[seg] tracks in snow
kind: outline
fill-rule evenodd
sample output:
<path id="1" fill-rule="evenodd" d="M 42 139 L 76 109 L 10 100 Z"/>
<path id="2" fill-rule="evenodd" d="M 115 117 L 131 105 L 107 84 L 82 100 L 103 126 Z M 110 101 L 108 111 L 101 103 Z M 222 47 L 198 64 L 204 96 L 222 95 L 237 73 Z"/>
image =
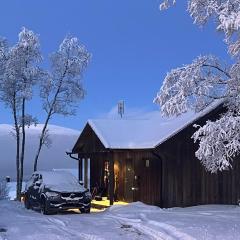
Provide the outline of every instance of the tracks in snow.
<path id="1" fill-rule="evenodd" d="M 196 239 L 187 234 L 180 231 L 176 228 L 171 225 L 164 223 L 146 219 L 146 217 L 142 214 L 140 214 L 140 218 L 138 219 L 130 219 L 125 217 L 121 217 L 120 215 L 113 216 L 115 215 L 109 215 L 110 218 L 117 220 L 120 224 L 124 225 L 125 224 L 131 225 L 132 228 L 154 240 L 196 240 Z"/>
<path id="2" fill-rule="evenodd" d="M 47 220 L 49 224 L 50 222 L 52 227 L 53 226 L 60 231 L 70 239 L 73 240 L 105 240 L 105 239 L 93 234 L 81 233 L 81 230 L 74 230 L 69 228 L 67 223 L 59 219 L 55 218 L 48 217 Z"/>
<path id="3" fill-rule="evenodd" d="M 114 215 L 110 214 L 104 217 L 117 221 L 120 225 L 130 225 L 132 229 L 136 231 L 136 233 L 141 233 L 142 236 L 146 236 L 148 239 L 157 240 L 196 240 L 196 239 L 187 234 L 182 232 L 176 228 L 171 225 L 164 223 L 151 220 L 147 220 L 143 214 L 140 215 L 140 218 L 136 219 L 131 219 L 118 215 Z M 93 234 L 81 233 L 81 230 L 76 230 L 69 228 L 67 223 L 57 218 L 48 217 L 47 220 L 51 225 L 57 229 L 62 232 L 62 234 L 70 239 L 95 240 L 104 240 L 106 239 Z"/>
<path id="4" fill-rule="evenodd" d="M 134 214 L 129 216 L 129 214 L 120 214 L 108 212 L 103 213 L 106 221 L 106 224 L 114 221 L 117 228 L 121 229 L 121 226 L 130 226 L 129 230 L 123 228 L 122 231 L 129 231 L 130 234 L 138 234 L 136 235 L 131 235 L 136 239 L 163 240 L 194 240 L 196 239 L 187 234 L 183 232 L 179 229 L 171 225 L 162 222 L 151 220 L 143 213 L 138 215 Z M 82 228 L 78 228 L 72 224 L 73 219 L 67 218 L 69 217 L 64 218 L 57 216 L 48 216 L 50 217 L 42 216 L 41 215 L 39 219 L 37 214 L 27 214 L 28 220 L 35 222 L 35 220 L 38 220 L 42 230 L 44 231 L 44 229 L 50 230 L 50 234 L 52 234 L 57 237 L 54 239 L 65 240 L 109 240 L 105 237 L 101 237 L 101 230 L 93 235 L 90 230 L 86 231 L 82 224 Z M 0 233 L 0 240 L 4 240 L 6 239 L 4 235 Z M 23 218 L 27 217 L 19 213 L 17 217 L 25 219 Z M 95 221 L 97 219 L 93 216 L 94 217 L 89 216 L 91 221 Z"/>

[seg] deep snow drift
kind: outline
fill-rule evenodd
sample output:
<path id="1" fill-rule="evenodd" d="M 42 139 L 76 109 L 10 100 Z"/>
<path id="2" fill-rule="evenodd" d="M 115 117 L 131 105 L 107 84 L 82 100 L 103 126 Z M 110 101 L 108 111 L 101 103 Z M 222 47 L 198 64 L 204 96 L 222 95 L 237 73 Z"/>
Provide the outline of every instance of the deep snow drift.
<path id="1" fill-rule="evenodd" d="M 72 149 L 80 133 L 80 132 L 72 129 L 61 127 L 54 125 L 49 125 L 49 131 L 50 137 L 52 141 L 52 146 L 48 148 L 44 146 L 40 155 L 39 164 L 39 169 L 44 170 L 50 170 L 54 168 L 76 168 L 77 166 L 76 161 L 68 157 L 65 153 L 65 151 Z M 4 124 L 0 124 L 0 150 L 1 154 L 0 159 L 0 179 L 8 175 L 13 179 L 14 179 L 16 175 L 15 158 L 16 151 L 15 140 L 13 136 L 11 135 L 12 127 L 11 125 Z M 35 155 L 42 125 L 40 124 L 36 127 L 32 126 L 26 129 L 26 147 L 25 170 L 25 177 L 32 173 L 33 166 L 33 162 Z"/>
<path id="2" fill-rule="evenodd" d="M 159 240 L 208 240 L 240 240 L 240 207 L 236 206 L 216 205 L 209 205 L 184 208 L 161 209 L 157 207 L 145 205 L 139 202 L 130 204 L 126 206 L 114 206 L 104 212 L 85 214 L 69 213 L 47 216 L 41 215 L 40 213 L 25 209 L 22 204 L 11 201 L 0 201 L 0 240 L 17 240 L 21 239 L 28 240 L 88 240 L 118 240 L 122 239 L 127 240 L 148 240 L 152 239 Z"/>

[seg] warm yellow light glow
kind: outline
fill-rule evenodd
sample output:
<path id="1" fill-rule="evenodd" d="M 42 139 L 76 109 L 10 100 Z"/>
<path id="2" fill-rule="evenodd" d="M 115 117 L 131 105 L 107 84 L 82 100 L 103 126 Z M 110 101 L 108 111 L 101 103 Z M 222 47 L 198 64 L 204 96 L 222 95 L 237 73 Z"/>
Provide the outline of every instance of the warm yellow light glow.
<path id="1" fill-rule="evenodd" d="M 104 197 L 101 199 L 103 199 L 102 201 L 98 201 L 94 200 L 91 201 L 92 206 L 90 212 L 93 213 L 105 211 L 109 206 L 110 208 L 110 201 L 106 198 L 108 197 Z M 114 205 L 126 205 L 129 203 L 125 202 L 119 201 L 118 202 L 114 202 Z M 68 209 L 67 211 L 71 212 L 80 213 L 79 209 L 75 208 L 71 208 L 73 209 Z"/>
<path id="2" fill-rule="evenodd" d="M 114 173 L 117 174 L 119 173 L 119 164 L 118 163 L 114 163 Z"/>
<path id="3" fill-rule="evenodd" d="M 90 203 L 105 207 L 109 207 L 110 205 L 110 201 L 106 198 L 108 197 L 104 197 L 103 196 L 102 201 L 91 200 L 93 201 Z M 129 203 L 125 202 L 119 201 L 118 202 L 114 202 L 114 205 L 126 205 Z"/>
<path id="4" fill-rule="evenodd" d="M 105 210 L 104 208 L 102 209 L 91 208 L 90 212 L 92 213 L 97 212 L 101 212 Z M 71 212 L 80 213 L 80 210 L 76 208 L 76 210 L 74 207 L 73 209 L 69 209 L 66 211 Z"/>
<path id="5" fill-rule="evenodd" d="M 102 212 L 106 210 L 106 208 L 100 209 L 95 208 L 91 208 L 91 213 L 98 212 Z"/>
<path id="6" fill-rule="evenodd" d="M 72 209 L 65 210 L 71 212 L 80 213 L 79 209 L 75 208 L 77 209 L 74 208 Z"/>

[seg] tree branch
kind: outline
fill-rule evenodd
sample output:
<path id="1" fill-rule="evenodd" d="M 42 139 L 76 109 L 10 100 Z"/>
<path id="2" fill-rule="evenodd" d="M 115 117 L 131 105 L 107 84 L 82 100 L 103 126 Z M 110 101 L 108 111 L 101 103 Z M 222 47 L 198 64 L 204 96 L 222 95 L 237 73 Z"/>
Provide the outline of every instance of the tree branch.
<path id="1" fill-rule="evenodd" d="M 201 66 L 206 67 L 210 67 L 214 68 L 223 73 L 229 78 L 231 78 L 231 75 L 226 71 L 222 69 L 218 66 L 213 65 L 209 64 L 204 64 Z"/>

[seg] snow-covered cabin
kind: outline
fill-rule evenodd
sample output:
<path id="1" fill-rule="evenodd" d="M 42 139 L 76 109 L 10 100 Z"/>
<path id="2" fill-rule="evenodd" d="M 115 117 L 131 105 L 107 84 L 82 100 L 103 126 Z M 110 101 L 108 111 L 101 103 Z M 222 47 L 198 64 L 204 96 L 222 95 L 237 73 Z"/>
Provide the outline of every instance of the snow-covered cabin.
<path id="1" fill-rule="evenodd" d="M 89 120 L 86 125 L 72 150 L 72 154 L 78 154 L 77 159 L 79 163 L 79 180 L 83 180 L 86 186 L 90 186 L 92 190 L 95 186 L 103 194 L 109 194 L 111 205 L 115 199 L 129 202 L 138 201 L 163 207 L 184 206 L 188 206 L 200 204 L 236 204 L 240 196 L 240 165 L 239 161 L 234 161 L 234 165 L 232 170 L 214 174 L 205 171 L 199 160 L 195 156 L 195 152 L 198 146 L 192 141 L 191 137 L 195 130 L 193 124 L 203 124 L 210 119 L 215 119 L 222 111 L 223 108 L 221 103 L 215 103 L 203 111 L 198 113 L 189 112 L 177 118 L 165 119 L 161 118 L 139 119 L 111 119 Z"/>

